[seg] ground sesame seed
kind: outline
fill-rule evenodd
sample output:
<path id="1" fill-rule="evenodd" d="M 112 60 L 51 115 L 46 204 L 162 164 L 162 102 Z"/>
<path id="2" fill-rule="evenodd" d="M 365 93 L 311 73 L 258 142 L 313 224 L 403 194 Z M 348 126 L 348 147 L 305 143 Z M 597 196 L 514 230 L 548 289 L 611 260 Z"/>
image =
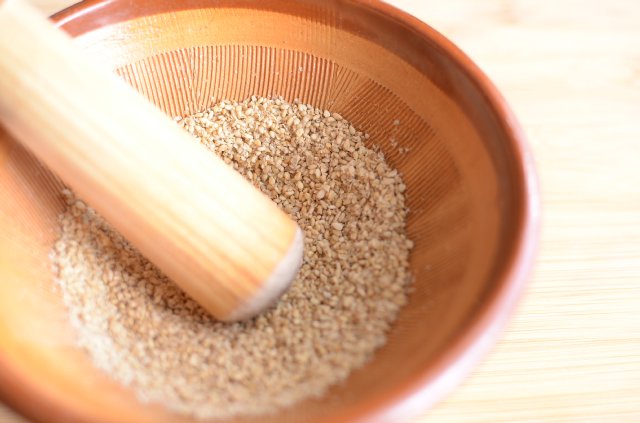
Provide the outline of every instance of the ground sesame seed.
<path id="1" fill-rule="evenodd" d="M 177 121 L 193 138 L 227 161 L 297 221 L 305 233 L 305 259 L 298 276 L 277 306 L 251 321 L 227 324 L 215 320 L 179 289 L 88 206 L 67 189 L 63 193 L 67 206 L 60 218 L 60 237 L 51 251 L 52 266 L 77 337 L 77 344 L 88 352 L 96 366 L 121 383 L 133 389 L 142 401 L 161 403 L 173 411 L 200 418 L 221 418 L 268 413 L 310 397 L 320 397 L 329 387 L 345 379 L 352 370 L 365 364 L 385 341 L 385 336 L 399 309 L 405 304 L 409 282 L 408 257 L 413 244 L 406 236 L 404 192 L 406 188 L 398 172 L 389 167 L 381 152 L 365 147 L 366 136 L 337 113 L 279 99 L 254 97 L 241 103 L 222 102 L 205 111 Z"/>

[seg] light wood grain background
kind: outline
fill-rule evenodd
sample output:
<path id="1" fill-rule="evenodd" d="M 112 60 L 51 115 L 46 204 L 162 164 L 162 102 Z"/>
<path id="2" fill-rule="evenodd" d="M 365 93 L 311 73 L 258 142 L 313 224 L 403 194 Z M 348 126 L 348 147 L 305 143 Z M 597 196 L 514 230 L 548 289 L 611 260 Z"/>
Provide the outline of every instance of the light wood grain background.
<path id="1" fill-rule="evenodd" d="M 447 399 L 411 423 L 480 422 L 640 422 L 640 0 L 392 0 L 393 4 L 405 9 L 445 34 L 470 55 L 501 89 L 519 117 L 534 150 L 540 175 L 543 203 L 543 231 L 539 258 L 528 292 L 502 340 L 463 385 L 454 391 Z M 65 0 L 33 0 L 45 13 L 52 13 L 71 3 Z M 0 406 L 0 423 L 26 423 Z"/>

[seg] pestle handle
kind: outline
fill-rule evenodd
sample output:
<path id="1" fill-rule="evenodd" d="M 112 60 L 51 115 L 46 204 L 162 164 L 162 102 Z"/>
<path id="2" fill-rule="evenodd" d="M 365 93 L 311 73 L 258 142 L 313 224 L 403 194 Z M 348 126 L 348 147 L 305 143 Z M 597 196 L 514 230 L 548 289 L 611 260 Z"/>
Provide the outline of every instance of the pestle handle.
<path id="1" fill-rule="evenodd" d="M 0 0 L 0 123 L 130 241 L 134 246 L 215 317 L 229 321 L 244 319 L 259 313 L 275 301 L 290 284 L 302 262 L 303 236 L 298 226 L 270 200 L 220 159 L 195 141 L 173 121 L 113 74 L 98 68 L 74 48 L 71 38 L 22 0 Z"/>

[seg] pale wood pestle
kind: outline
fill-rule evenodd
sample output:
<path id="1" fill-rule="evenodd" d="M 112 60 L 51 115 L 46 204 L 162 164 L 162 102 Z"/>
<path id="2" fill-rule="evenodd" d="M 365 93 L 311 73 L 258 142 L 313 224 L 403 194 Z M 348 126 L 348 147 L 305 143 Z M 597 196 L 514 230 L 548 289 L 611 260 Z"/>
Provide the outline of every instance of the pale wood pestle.
<path id="1" fill-rule="evenodd" d="M 271 201 L 220 159 L 200 145 L 168 117 L 114 75 L 97 67 L 75 49 L 70 38 L 22 0 L 0 0 L 0 122 L 21 142 L 195 300 L 218 319 L 229 321 L 245 319 L 264 310 L 286 290 L 302 263 L 303 235 L 298 226 Z"/>

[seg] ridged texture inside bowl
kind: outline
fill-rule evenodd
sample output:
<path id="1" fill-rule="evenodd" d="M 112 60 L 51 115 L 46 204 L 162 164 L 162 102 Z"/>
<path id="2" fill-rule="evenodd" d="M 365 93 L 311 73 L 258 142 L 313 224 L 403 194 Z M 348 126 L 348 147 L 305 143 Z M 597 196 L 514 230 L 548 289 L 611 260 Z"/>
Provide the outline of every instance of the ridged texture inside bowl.
<path id="1" fill-rule="evenodd" d="M 477 89 L 436 44 L 416 41 L 420 36 L 375 14 L 362 19 L 364 6 L 350 6 L 337 15 L 334 5 L 303 1 L 284 12 L 276 2 L 265 1 L 246 8 L 206 8 L 207 2 L 189 2 L 186 9 L 166 14 L 167 4 L 144 2 L 129 16 L 124 2 L 115 2 L 121 13 L 97 9 L 65 24 L 67 29 L 78 36 L 78 46 L 117 73 L 172 117 L 199 111 L 222 99 L 241 100 L 251 95 L 282 96 L 290 102 L 296 99 L 339 113 L 372 136 L 369 141 L 383 150 L 389 162 L 400 170 L 408 186 L 409 233 L 416 245 L 410 261 L 416 287 L 390 334 L 388 344 L 378 351 L 374 360 L 320 400 L 309 400 L 270 418 L 245 421 L 284 422 L 337 421 L 355 416 L 403 389 L 409 389 L 418 376 L 437 371 L 429 367 L 474 318 L 481 302 L 493 290 L 502 254 L 511 248 L 520 199 L 512 182 L 517 176 L 501 130 Z M 56 235 L 56 216 L 60 212 L 59 181 L 5 134 L 0 133 L 0 350 L 11 363 L 11 376 L 27 382 L 20 388 L 52 405 L 49 416 L 63 418 L 80 417 L 82 421 L 176 422 L 181 420 L 157 407 L 143 407 L 126 391 L 93 369 L 86 356 L 75 350 L 59 295 L 52 287 L 47 255 Z M 148 17 L 135 17 L 148 9 L 158 13 Z M 101 27 L 100 21 L 115 24 Z"/>

